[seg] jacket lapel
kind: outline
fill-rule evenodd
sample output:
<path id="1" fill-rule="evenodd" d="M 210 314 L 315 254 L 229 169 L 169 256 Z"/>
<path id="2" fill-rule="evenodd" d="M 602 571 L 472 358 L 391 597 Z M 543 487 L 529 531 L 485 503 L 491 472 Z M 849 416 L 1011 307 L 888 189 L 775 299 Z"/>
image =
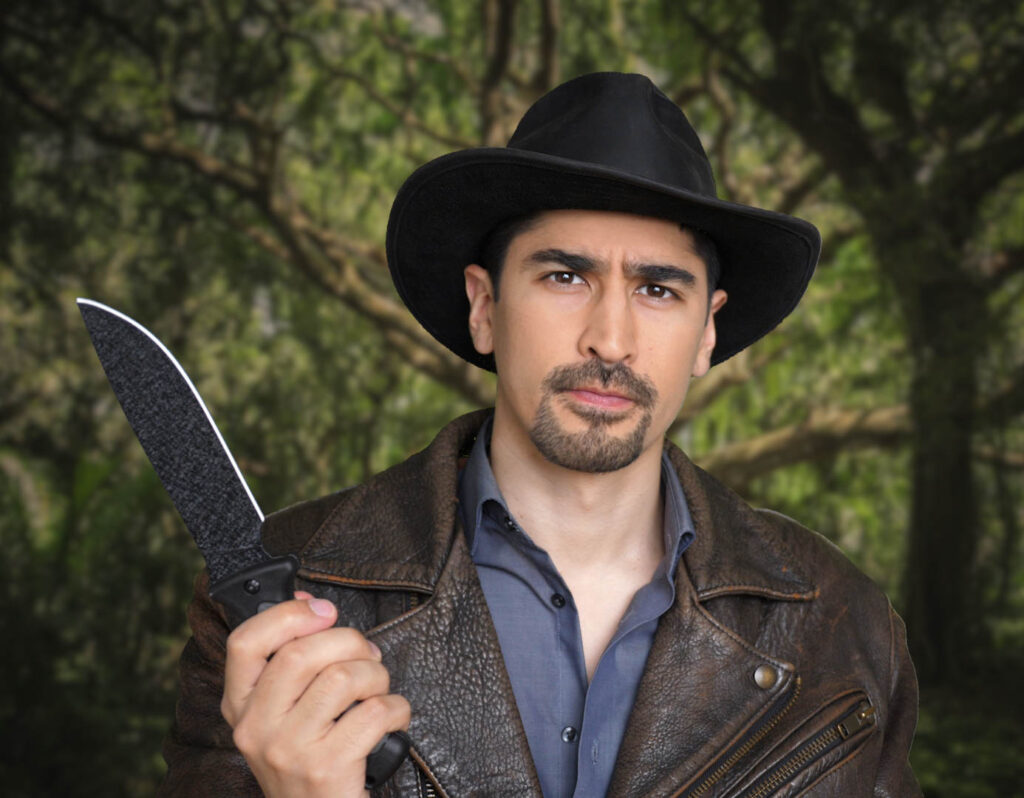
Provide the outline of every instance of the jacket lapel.
<path id="1" fill-rule="evenodd" d="M 723 627 L 700 607 L 692 590 L 681 590 L 677 604 L 661 619 L 619 753 L 609 793 L 618 796 L 672 795 L 714 772 L 734 748 L 784 706 L 793 695 L 797 682 L 792 665 L 753 648 Z M 770 688 L 759 687 L 753 675 L 761 668 L 770 668 L 774 681 Z"/>
<path id="2" fill-rule="evenodd" d="M 409 733 L 418 757 L 449 796 L 542 796 L 492 620 L 460 529 L 433 598 L 420 607 L 375 630 L 370 636 L 384 652 L 384 661 L 392 676 L 392 689 L 408 698 L 413 710 Z"/>
<path id="3" fill-rule="evenodd" d="M 804 576 L 792 570 L 785 540 L 741 499 L 693 465 L 679 449 L 669 445 L 669 456 L 679 476 L 696 529 L 695 541 L 685 552 L 676 575 L 677 602 L 661 619 L 627 727 L 608 794 L 619 796 L 682 795 L 705 780 L 726 772 L 729 758 L 795 699 L 800 681 L 792 664 L 751 644 L 715 619 L 703 606 L 704 601 L 727 595 L 747 595 L 777 600 L 798 601 L 813 599 L 817 590 Z"/>

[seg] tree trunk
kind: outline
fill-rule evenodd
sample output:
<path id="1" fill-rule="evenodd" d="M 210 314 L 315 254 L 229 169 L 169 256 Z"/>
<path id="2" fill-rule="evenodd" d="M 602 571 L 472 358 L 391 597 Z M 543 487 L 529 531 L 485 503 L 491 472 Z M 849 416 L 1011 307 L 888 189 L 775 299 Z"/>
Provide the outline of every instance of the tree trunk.
<path id="1" fill-rule="evenodd" d="M 977 362 L 986 332 L 984 296 L 958 262 L 962 252 L 945 236 L 933 229 L 913 240 L 883 248 L 882 268 L 890 258 L 913 258 L 913 268 L 902 267 L 895 279 L 905 315 L 913 365 L 909 402 L 912 420 L 912 498 L 903 587 L 903 613 L 907 623 L 910 648 L 922 683 L 946 683 L 962 673 L 970 658 L 979 604 L 974 576 L 974 562 L 979 531 L 972 477 L 971 446 L 977 394 Z"/>

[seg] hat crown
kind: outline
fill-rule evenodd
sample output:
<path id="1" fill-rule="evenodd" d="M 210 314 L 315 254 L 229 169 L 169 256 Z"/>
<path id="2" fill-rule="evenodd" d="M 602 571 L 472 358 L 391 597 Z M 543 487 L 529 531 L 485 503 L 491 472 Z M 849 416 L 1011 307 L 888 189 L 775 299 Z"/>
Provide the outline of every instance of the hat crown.
<path id="1" fill-rule="evenodd" d="M 509 148 L 545 154 L 587 163 L 710 197 L 718 196 L 711 167 L 697 134 L 681 109 L 666 96 L 644 75 L 605 72 L 585 75 L 558 86 L 535 102 L 525 114 L 508 143 Z"/>

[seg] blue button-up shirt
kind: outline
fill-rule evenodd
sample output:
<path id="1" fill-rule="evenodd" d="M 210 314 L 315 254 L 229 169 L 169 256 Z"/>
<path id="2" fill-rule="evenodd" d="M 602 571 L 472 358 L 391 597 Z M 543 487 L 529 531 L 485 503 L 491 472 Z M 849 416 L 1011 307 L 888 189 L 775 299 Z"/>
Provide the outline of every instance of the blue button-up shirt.
<path id="1" fill-rule="evenodd" d="M 588 683 L 579 620 L 571 593 L 546 552 L 534 544 L 508 511 L 489 464 L 490 419 L 481 430 L 459 483 L 460 508 L 471 554 L 496 628 L 506 666 L 545 798 L 605 796 L 625 729 L 660 616 L 669 609 L 675 598 L 674 576 L 679 557 L 694 538 L 693 525 L 679 481 L 666 456 L 662 459 L 662 492 L 664 496 L 664 556 L 651 581 L 636 593 Z"/>

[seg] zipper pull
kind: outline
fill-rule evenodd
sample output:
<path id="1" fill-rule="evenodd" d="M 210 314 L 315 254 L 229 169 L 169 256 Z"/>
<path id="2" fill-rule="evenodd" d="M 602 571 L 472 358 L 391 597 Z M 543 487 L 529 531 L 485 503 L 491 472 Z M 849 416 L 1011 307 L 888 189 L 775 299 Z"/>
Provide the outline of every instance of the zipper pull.
<path id="1" fill-rule="evenodd" d="M 875 718 L 875 708 L 868 702 L 864 700 L 855 710 L 838 722 L 836 728 L 842 739 L 846 739 L 863 728 L 874 724 Z"/>

